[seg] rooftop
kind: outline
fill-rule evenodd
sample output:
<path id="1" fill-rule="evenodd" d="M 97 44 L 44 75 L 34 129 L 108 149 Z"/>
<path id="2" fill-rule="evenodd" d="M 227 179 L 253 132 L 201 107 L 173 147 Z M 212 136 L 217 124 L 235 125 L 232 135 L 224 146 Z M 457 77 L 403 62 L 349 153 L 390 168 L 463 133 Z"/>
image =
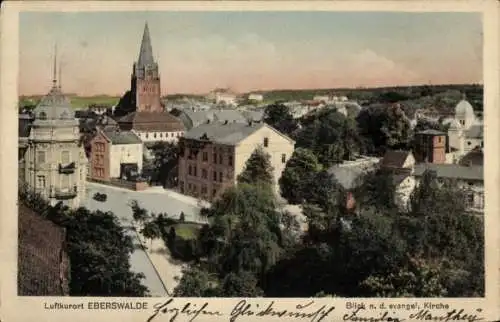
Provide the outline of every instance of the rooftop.
<path id="1" fill-rule="evenodd" d="M 132 132 L 130 131 L 103 131 L 103 134 L 110 140 L 112 144 L 116 145 L 133 144 L 141 144 L 142 142 L 138 136 Z"/>
<path id="2" fill-rule="evenodd" d="M 258 130 L 266 126 L 265 124 L 261 123 L 229 123 L 225 124 L 220 122 L 212 122 L 214 123 L 203 124 L 192 129 L 185 133 L 184 137 L 187 139 L 206 140 L 222 144 L 232 145 L 236 145 L 241 141 Z"/>
<path id="3" fill-rule="evenodd" d="M 443 178 L 457 179 L 470 180 L 477 180 L 484 181 L 484 170 L 483 166 L 473 165 L 467 166 L 456 164 L 439 164 L 421 163 L 414 166 L 414 176 L 418 177 L 423 175 L 426 170 L 430 170 L 435 171 L 438 177 Z"/>

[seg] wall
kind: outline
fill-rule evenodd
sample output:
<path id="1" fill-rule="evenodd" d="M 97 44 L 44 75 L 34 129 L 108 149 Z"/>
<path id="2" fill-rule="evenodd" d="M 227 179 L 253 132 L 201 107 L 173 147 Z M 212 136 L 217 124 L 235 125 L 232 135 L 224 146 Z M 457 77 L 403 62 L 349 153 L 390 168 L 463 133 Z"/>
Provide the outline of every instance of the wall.
<path id="1" fill-rule="evenodd" d="M 160 78 L 155 78 L 147 77 L 144 79 L 137 78 L 136 83 L 136 93 L 137 111 L 163 111 L 160 100 Z"/>
<path id="2" fill-rule="evenodd" d="M 280 134 L 276 131 L 268 127 L 263 127 L 248 137 L 236 147 L 235 164 L 235 178 L 245 169 L 246 162 L 252 153 L 260 146 L 262 146 L 263 150 L 270 155 L 270 160 L 274 170 L 273 172 L 276 189 L 278 189 L 278 181 L 286 165 L 286 163 L 293 153 L 294 149 L 294 143 Z M 269 139 L 268 147 L 264 147 L 264 137 Z M 285 159 L 282 163 L 282 155 L 285 154 Z"/>
<path id="3" fill-rule="evenodd" d="M 230 161 L 231 157 L 233 158 L 232 164 L 234 164 L 234 147 L 216 144 L 208 143 L 195 154 L 191 155 L 191 150 L 188 145 L 184 149 L 184 155 L 179 158 L 179 191 L 184 194 L 210 201 L 219 196 L 221 192 L 235 183 L 235 175 L 233 166 Z M 217 175 L 214 181 L 214 171 Z M 189 170 L 191 166 L 191 175 Z"/>
<path id="4" fill-rule="evenodd" d="M 90 178 L 93 179 L 103 181 L 109 181 L 110 177 L 110 146 L 109 142 L 102 133 L 100 133 L 94 137 L 91 142 L 90 170 Z M 100 151 L 99 145 L 103 145 L 104 149 Z"/>
<path id="5" fill-rule="evenodd" d="M 120 174 L 120 165 L 123 163 L 134 163 L 138 165 L 138 171 L 141 172 L 143 164 L 143 144 L 131 144 L 111 145 L 110 150 L 110 178 L 119 178 Z"/>
<path id="6" fill-rule="evenodd" d="M 163 132 L 145 132 L 133 130 L 131 131 L 136 134 L 143 142 L 177 142 L 179 138 L 179 137 L 183 136 L 184 132 L 185 131 Z M 155 136 L 156 133 L 156 138 Z"/>

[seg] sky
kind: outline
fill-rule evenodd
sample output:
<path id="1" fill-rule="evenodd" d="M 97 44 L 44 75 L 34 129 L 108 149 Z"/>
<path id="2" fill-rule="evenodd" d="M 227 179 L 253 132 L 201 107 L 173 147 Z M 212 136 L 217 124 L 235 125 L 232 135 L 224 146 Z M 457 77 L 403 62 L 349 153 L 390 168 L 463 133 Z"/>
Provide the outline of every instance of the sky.
<path id="1" fill-rule="evenodd" d="M 179 93 L 202 94 L 218 87 L 229 87 L 238 92 L 275 89 L 290 89 L 374 87 L 400 85 L 482 83 L 482 18 L 480 13 L 335 12 L 287 12 L 283 11 L 271 12 L 179 12 L 21 12 L 20 17 L 20 95 L 46 94 L 51 86 L 55 42 L 62 68 L 61 81 L 64 92 L 82 95 L 120 95 L 129 89 L 133 62 L 137 60 L 145 22 L 149 25 L 154 56 L 159 65 L 163 95 Z"/>

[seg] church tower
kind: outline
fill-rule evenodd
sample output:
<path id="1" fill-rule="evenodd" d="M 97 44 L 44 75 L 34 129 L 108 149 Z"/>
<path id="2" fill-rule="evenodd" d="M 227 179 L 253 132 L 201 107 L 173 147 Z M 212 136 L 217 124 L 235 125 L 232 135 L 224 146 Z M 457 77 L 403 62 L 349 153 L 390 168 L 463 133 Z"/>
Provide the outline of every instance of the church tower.
<path id="1" fill-rule="evenodd" d="M 158 64 L 154 61 L 148 25 L 146 22 L 143 34 L 138 61 L 134 63 L 133 68 L 131 82 L 131 95 L 132 103 L 136 108 L 136 112 L 160 112 L 164 110 L 160 99 L 161 94 L 160 79 L 158 69 Z"/>

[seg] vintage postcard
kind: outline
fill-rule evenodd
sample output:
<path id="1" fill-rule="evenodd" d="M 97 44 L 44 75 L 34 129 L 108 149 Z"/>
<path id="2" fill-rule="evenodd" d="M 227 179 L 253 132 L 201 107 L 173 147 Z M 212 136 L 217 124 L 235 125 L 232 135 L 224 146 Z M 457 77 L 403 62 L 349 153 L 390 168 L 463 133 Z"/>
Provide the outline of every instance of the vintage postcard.
<path id="1" fill-rule="evenodd" d="M 278 321 L 490 321 L 499 320 L 499 144 L 499 1 L 482 1 L 196 2 L 192 1 L 66 2 L 8 1 L 2 5 L 1 28 L 1 248 L 0 321 L 59 321 Z"/>

